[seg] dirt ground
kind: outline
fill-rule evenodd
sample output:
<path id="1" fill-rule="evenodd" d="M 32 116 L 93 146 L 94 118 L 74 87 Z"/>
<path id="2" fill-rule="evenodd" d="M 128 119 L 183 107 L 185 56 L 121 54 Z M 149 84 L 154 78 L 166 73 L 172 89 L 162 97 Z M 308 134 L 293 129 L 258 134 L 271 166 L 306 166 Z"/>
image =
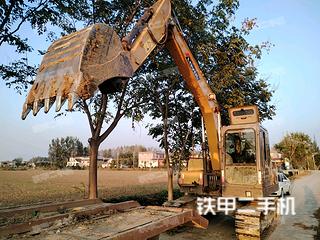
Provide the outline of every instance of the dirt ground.
<path id="1" fill-rule="evenodd" d="M 4 207 L 14 205 L 28 204 L 42 202 L 48 202 L 61 200 L 78 199 L 87 196 L 88 170 L 59 170 L 55 171 L 45 170 L 27 170 L 25 171 L 0 171 L 0 207 Z M 98 171 L 98 180 L 99 196 L 103 198 L 113 198 L 121 196 L 145 194 L 150 194 L 159 192 L 166 189 L 166 171 L 121 170 L 123 171 L 111 170 L 101 170 Z"/>

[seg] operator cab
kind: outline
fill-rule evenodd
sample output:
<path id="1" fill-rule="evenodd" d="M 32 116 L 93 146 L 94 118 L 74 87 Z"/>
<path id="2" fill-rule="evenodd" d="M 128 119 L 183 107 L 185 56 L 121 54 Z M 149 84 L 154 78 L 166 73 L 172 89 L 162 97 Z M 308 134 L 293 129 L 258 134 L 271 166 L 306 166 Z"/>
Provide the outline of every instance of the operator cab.
<path id="1" fill-rule="evenodd" d="M 223 127 L 221 132 L 222 142 L 222 196 L 227 197 L 238 197 L 255 198 L 268 196 L 277 189 L 276 171 L 272 167 L 270 156 L 270 149 L 267 130 L 260 125 L 258 110 L 257 106 L 230 108 L 229 113 L 231 124 L 232 125 Z"/>

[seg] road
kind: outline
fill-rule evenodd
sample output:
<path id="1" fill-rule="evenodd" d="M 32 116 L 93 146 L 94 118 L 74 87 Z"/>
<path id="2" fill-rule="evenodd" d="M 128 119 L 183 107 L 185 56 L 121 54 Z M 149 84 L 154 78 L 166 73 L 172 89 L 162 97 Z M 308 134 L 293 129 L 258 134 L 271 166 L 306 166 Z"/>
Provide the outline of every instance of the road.
<path id="1" fill-rule="evenodd" d="M 319 224 L 317 220 L 314 215 L 316 211 L 320 208 L 320 171 L 316 171 L 309 175 L 296 180 L 293 183 L 293 188 L 292 195 L 295 199 L 295 205 L 296 215 L 292 215 L 284 216 L 280 217 L 279 223 L 276 229 L 274 230 L 269 238 L 270 240 L 285 239 L 289 239 L 293 240 L 297 239 L 301 239 L 305 240 L 310 239 L 315 239 L 314 237 L 316 234 L 316 228 Z M 319 235 L 317 239 L 320 239 Z"/>
<path id="2" fill-rule="evenodd" d="M 297 239 L 301 239 L 305 240 L 310 239 L 320 239 L 320 237 L 315 238 L 316 233 L 316 229 L 319 223 L 314 214 L 320 207 L 320 171 L 315 171 L 308 175 L 297 179 L 292 182 L 292 192 L 290 197 L 294 197 L 295 201 L 295 209 L 296 215 L 279 216 L 279 219 L 270 230 L 264 238 L 269 240 L 288 239 L 292 240 Z M 198 239 L 202 240 L 207 239 L 215 239 L 219 240 L 230 239 L 235 239 L 234 225 L 234 221 L 232 217 L 221 215 L 215 216 L 208 216 L 209 226 L 207 230 L 204 230 L 186 227 L 167 233 L 161 235 L 159 239 L 163 240 Z"/>

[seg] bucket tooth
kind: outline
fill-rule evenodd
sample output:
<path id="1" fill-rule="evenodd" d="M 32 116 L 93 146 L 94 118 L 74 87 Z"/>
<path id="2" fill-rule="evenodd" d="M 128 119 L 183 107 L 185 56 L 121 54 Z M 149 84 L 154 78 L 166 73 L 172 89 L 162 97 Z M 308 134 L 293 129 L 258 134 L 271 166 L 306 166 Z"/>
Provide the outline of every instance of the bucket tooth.
<path id="1" fill-rule="evenodd" d="M 43 106 L 43 103 L 39 100 L 35 100 L 33 104 L 33 115 L 36 116 L 37 114 Z"/>
<path id="2" fill-rule="evenodd" d="M 45 98 L 44 105 L 44 112 L 47 113 L 48 113 L 54 102 L 54 101 L 53 97 L 52 99 L 48 98 L 46 100 Z"/>
<path id="3" fill-rule="evenodd" d="M 61 96 L 57 96 L 56 101 L 56 112 L 60 111 L 62 106 L 63 106 L 66 100 L 66 99 Z"/>
<path id="4" fill-rule="evenodd" d="M 77 93 L 72 92 L 74 93 L 70 93 L 68 96 L 68 110 L 71 111 L 74 105 L 79 98 L 78 97 L 76 94 Z"/>
<path id="5" fill-rule="evenodd" d="M 31 110 L 31 106 L 26 103 L 25 103 L 23 107 L 23 111 L 21 116 L 22 120 L 25 120 L 27 116 L 30 112 Z"/>

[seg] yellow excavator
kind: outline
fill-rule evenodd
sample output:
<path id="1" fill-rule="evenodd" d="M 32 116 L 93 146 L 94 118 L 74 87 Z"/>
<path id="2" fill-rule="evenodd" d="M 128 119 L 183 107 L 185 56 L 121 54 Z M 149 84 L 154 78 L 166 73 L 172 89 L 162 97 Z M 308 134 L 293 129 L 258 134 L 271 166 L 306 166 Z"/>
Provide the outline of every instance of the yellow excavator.
<path id="1" fill-rule="evenodd" d="M 35 116 L 42 107 L 46 114 L 56 101 L 56 111 L 59 111 L 67 99 L 68 109 L 72 109 L 76 101 L 80 98 L 85 100 L 93 96 L 97 90 L 107 94 L 119 90 L 135 73 L 156 47 L 164 46 L 168 49 L 184 80 L 200 108 L 204 120 L 209 156 L 196 159 L 190 159 L 186 170 L 181 172 L 179 182 L 180 189 L 189 196 L 232 197 L 248 200 L 244 202 L 238 201 L 237 208 L 235 212 L 236 224 L 236 233 L 239 238 L 254 238 L 259 239 L 263 228 L 262 220 L 269 217 L 258 211 L 245 211 L 258 203 L 254 199 L 268 196 L 277 189 L 277 179 L 270 160 L 268 133 L 259 123 L 258 110 L 256 106 L 244 106 L 228 110 L 231 121 L 231 126 L 220 126 L 220 114 L 216 96 L 210 87 L 195 58 L 191 52 L 175 19 L 171 13 L 171 0 L 158 0 L 153 6 L 146 10 L 129 34 L 121 40 L 113 29 L 104 24 L 96 24 L 64 37 L 56 41 L 50 46 L 41 63 L 34 83 L 23 106 L 22 119 L 25 119 L 31 110 Z"/>

